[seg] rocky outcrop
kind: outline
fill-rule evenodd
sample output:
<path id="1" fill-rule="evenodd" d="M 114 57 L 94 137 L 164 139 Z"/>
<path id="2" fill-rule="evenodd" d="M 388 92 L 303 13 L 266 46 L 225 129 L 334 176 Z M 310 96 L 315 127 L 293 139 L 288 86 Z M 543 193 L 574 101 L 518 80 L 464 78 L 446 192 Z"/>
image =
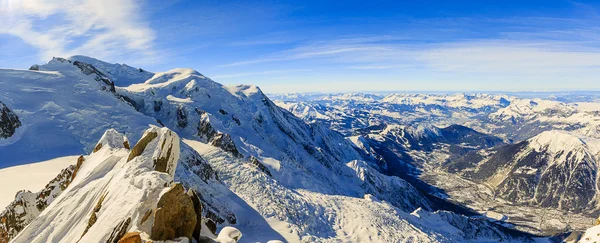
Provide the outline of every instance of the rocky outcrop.
<path id="1" fill-rule="evenodd" d="M 201 139 L 207 142 L 209 141 L 216 135 L 217 131 L 215 130 L 210 122 L 210 119 L 208 113 L 197 108 L 195 110 L 196 112 L 199 116 L 199 122 L 197 126 L 197 136 Z"/>
<path id="2" fill-rule="evenodd" d="M 130 233 L 126 233 L 117 243 L 142 243 L 142 240 L 139 232 L 128 232 Z"/>
<path id="3" fill-rule="evenodd" d="M 177 162 L 179 158 L 180 143 L 179 138 L 175 133 L 169 130 L 161 137 L 159 141 L 160 147 L 158 154 L 153 159 L 153 164 L 154 170 L 166 173 L 172 176 L 174 175 Z"/>
<path id="4" fill-rule="evenodd" d="M 137 237 L 141 242 L 141 238 L 139 238 L 139 233 L 137 232 L 131 233 L 126 233 L 131 223 L 131 218 L 127 218 L 127 219 L 122 221 L 115 227 L 110 235 L 109 239 L 105 242 L 108 243 L 131 242 L 136 242 L 136 233 L 137 233 Z"/>
<path id="5" fill-rule="evenodd" d="M 230 135 L 229 134 L 221 133 L 217 133 L 214 137 L 210 143 L 213 146 L 218 147 L 224 150 L 225 151 L 230 153 L 236 157 L 240 158 L 243 157 L 242 155 L 238 150 Z"/>
<path id="6" fill-rule="evenodd" d="M 269 176 L 273 176 L 272 175 L 268 168 L 260 161 L 255 157 L 254 156 L 250 156 L 250 160 L 249 158 L 250 163 L 254 165 L 263 172 Z"/>
<path id="7" fill-rule="evenodd" d="M 21 126 L 21 123 L 17 115 L 2 102 L 0 100 L 0 139 L 4 138 L 8 138 L 12 136 L 15 132 L 17 128 Z"/>
<path id="8" fill-rule="evenodd" d="M 101 196 L 92 211 L 89 219 L 88 222 L 87 226 L 82 235 L 82 237 L 88 232 L 89 228 L 93 226 L 96 222 L 98 217 L 98 213 L 102 207 L 102 204 L 108 193 L 108 192 Z"/>
<path id="9" fill-rule="evenodd" d="M 187 191 L 187 193 L 191 200 L 192 200 L 194 208 L 194 211 L 196 215 L 196 225 L 194 229 L 193 236 L 196 240 L 200 240 L 202 220 L 202 205 L 200 197 L 198 195 L 195 190 L 191 189 Z"/>
<path id="10" fill-rule="evenodd" d="M 206 142 L 213 146 L 218 147 L 231 154 L 239 158 L 244 157 L 237 148 L 230 135 L 225 133 L 220 132 L 214 129 L 210 122 L 210 119 L 207 113 L 198 109 L 196 109 L 197 114 L 201 117 L 197 127 L 197 136 Z"/>
<path id="11" fill-rule="evenodd" d="M 151 238 L 154 240 L 169 240 L 181 237 L 186 237 L 192 240 L 194 231 L 195 231 L 198 218 L 196 214 L 193 200 L 185 192 L 185 190 L 180 183 L 176 183 L 165 193 L 161 197 L 158 202 L 156 210 L 154 214 L 154 222 L 151 231 Z"/>
<path id="12" fill-rule="evenodd" d="M 186 127 L 188 123 L 187 114 L 184 108 L 180 106 L 180 107 L 177 108 L 177 123 L 178 127 L 183 128 L 185 128 Z"/>
<path id="13" fill-rule="evenodd" d="M 28 224 L 34 219 L 68 187 L 75 178 L 80 168 L 86 159 L 82 156 L 80 156 L 75 165 L 72 165 L 65 169 L 64 169 L 39 192 L 35 193 L 28 191 L 21 191 L 17 193 L 14 201 L 10 203 L 2 213 L 0 213 L 0 243 L 7 243 L 23 229 Z"/>
<path id="14" fill-rule="evenodd" d="M 145 134 L 144 135 L 133 148 L 130 153 L 128 157 L 127 161 L 130 161 L 143 153 L 147 145 L 154 139 L 158 136 L 158 132 L 149 132 Z"/>
<path id="15" fill-rule="evenodd" d="M 108 78 L 101 72 L 92 65 L 87 63 L 78 61 L 73 61 L 73 65 L 79 68 L 84 74 L 89 75 L 95 75 L 94 78 L 96 81 L 101 82 L 103 89 L 108 89 L 110 92 L 115 93 L 116 91 L 114 82 L 113 82 Z"/>

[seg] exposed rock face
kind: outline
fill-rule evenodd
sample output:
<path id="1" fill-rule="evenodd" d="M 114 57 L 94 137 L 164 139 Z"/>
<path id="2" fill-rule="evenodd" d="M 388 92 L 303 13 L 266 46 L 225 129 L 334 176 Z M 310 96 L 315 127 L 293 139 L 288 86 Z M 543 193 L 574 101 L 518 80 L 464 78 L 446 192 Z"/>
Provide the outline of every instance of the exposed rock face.
<path id="1" fill-rule="evenodd" d="M 218 147 L 222 149 L 227 152 L 229 152 L 236 157 L 240 158 L 243 157 L 239 151 L 238 150 L 230 135 L 228 134 L 221 133 L 217 133 L 214 137 L 210 144 L 216 147 Z"/>
<path id="2" fill-rule="evenodd" d="M 597 194 L 597 162 L 594 155 L 590 152 L 585 142 L 574 136 L 562 132 L 548 131 L 528 140 L 519 143 L 496 148 L 485 153 L 490 155 L 479 158 L 474 156 L 475 161 L 467 159 L 461 160 L 465 165 L 450 168 L 458 169 L 467 168 L 462 174 L 470 179 L 480 182 L 485 182 L 495 189 L 497 195 L 507 200 L 518 203 L 523 203 L 545 207 L 553 207 L 576 212 L 595 206 L 593 202 Z"/>
<path id="3" fill-rule="evenodd" d="M 0 101 L 0 139 L 5 138 L 11 137 L 15 132 L 17 128 L 21 126 L 21 123 L 17 115 L 12 112 L 5 104 Z"/>
<path id="4" fill-rule="evenodd" d="M 178 107 L 177 110 L 177 124 L 180 128 L 184 128 L 186 127 L 188 123 L 187 116 L 185 109 L 182 107 Z"/>
<path id="5" fill-rule="evenodd" d="M 216 223 L 211 219 L 208 218 L 204 220 L 205 224 L 211 233 L 216 235 L 217 227 Z"/>
<path id="6" fill-rule="evenodd" d="M 225 133 L 220 132 L 215 130 L 211 124 L 210 119 L 207 113 L 196 108 L 196 111 L 200 117 L 200 120 L 197 127 L 197 136 L 199 137 L 207 143 L 220 148 L 227 152 L 229 152 L 235 156 L 239 158 L 243 157 L 237 148 L 230 135 Z"/>
<path id="7" fill-rule="evenodd" d="M 160 147 L 160 151 L 156 157 L 153 157 L 154 161 L 153 167 L 156 171 L 163 172 L 169 174 L 173 176 L 175 172 L 175 169 L 179 156 L 180 145 L 179 138 L 175 133 L 169 130 L 165 136 L 161 137 L 159 141 Z"/>
<path id="8" fill-rule="evenodd" d="M 191 189 L 187 192 L 188 195 L 192 201 L 194 206 L 194 212 L 195 210 L 197 220 L 195 221 L 197 222 L 193 233 L 193 237 L 197 240 L 201 240 L 200 239 L 202 220 L 202 205 L 200 197 L 198 195 L 195 190 Z"/>
<path id="9" fill-rule="evenodd" d="M 250 162 L 251 163 L 256 166 L 262 171 L 269 176 L 273 176 L 272 175 L 267 167 L 260 162 L 256 157 L 252 156 L 251 156 L 249 160 Z"/>
<path id="10" fill-rule="evenodd" d="M 133 148 L 130 153 L 128 157 L 127 161 L 130 161 L 143 153 L 147 145 L 154 139 L 158 136 L 158 132 L 148 132 L 143 136 Z"/>
<path id="11" fill-rule="evenodd" d="M 139 237 L 139 233 L 135 232 L 135 233 L 126 233 L 131 223 L 131 218 L 127 218 L 127 219 L 120 222 L 113 230 L 109 238 L 106 242 L 107 243 L 129 242 L 137 242 L 134 240 L 139 239 L 141 243 L 141 238 Z M 136 237 L 137 234 L 137 239 Z"/>
<path id="12" fill-rule="evenodd" d="M 185 190 L 181 184 L 177 183 L 172 186 L 170 190 L 163 194 L 159 200 L 157 206 L 154 216 L 154 224 L 152 225 L 151 236 L 152 240 L 169 240 L 184 236 L 192 240 L 194 231 L 195 230 L 198 218 L 195 211 L 194 203 L 190 197 L 185 192 Z"/>
<path id="13" fill-rule="evenodd" d="M 34 219 L 68 187 L 73 180 L 74 180 L 79 169 L 85 160 L 81 155 L 78 159 L 76 164 L 64 169 L 40 191 L 36 193 L 33 193 L 29 191 L 22 191 L 18 192 L 15 199 L 0 215 L 0 243 L 7 243 L 23 229 L 28 224 Z"/>
<path id="14" fill-rule="evenodd" d="M 200 118 L 199 122 L 197 126 L 197 136 L 202 139 L 208 142 L 209 141 L 215 136 L 217 132 L 212 126 L 210 122 L 210 118 L 206 112 L 196 108 L 196 112 L 199 116 Z"/>
<path id="15" fill-rule="evenodd" d="M 180 142 L 179 138 L 177 134 L 169 130 L 160 134 L 156 131 L 160 128 L 152 128 L 145 133 L 144 135 L 132 149 L 128 157 L 127 161 L 130 161 L 143 154 L 147 150 L 155 152 L 151 155 L 153 159 L 153 167 L 156 171 L 168 173 L 169 175 L 173 176 L 175 171 L 177 162 L 179 158 Z M 152 148 L 148 149 L 146 148 L 152 144 Z"/>
<path id="16" fill-rule="evenodd" d="M 93 226 L 96 222 L 98 217 L 98 213 L 102 207 L 102 204 L 108 193 L 104 193 L 106 194 L 102 195 L 96 204 L 96 206 L 94 207 L 89 219 L 88 222 L 87 226 L 82 235 L 82 237 L 88 232 L 89 228 Z"/>
<path id="17" fill-rule="evenodd" d="M 17 243 L 40 242 L 97 242 L 118 243 L 131 228 L 140 232 L 141 239 L 146 241 L 150 238 L 164 240 L 174 240 L 180 237 L 187 237 L 191 240 L 198 221 L 196 210 L 202 211 L 200 199 L 196 196 L 197 208 L 180 183 L 169 189 L 164 186 L 173 184 L 173 174 L 177 167 L 181 151 L 180 146 L 181 142 L 175 133 L 166 128 L 150 127 L 144 134 L 138 143 L 137 155 L 128 160 L 131 152 L 123 147 L 124 135 L 108 130 L 98 143 L 103 145 L 97 152 L 92 153 L 79 163 L 78 176 L 65 191 L 43 214 L 39 214 L 11 240 Z M 35 194 L 24 193 L 29 199 L 24 201 L 29 208 L 37 209 L 35 203 Z M 156 134 L 154 139 L 146 139 L 150 134 Z M 25 211 L 20 207 L 16 207 L 16 212 Z M 200 178 L 196 176 L 192 180 L 202 182 Z M 63 178 L 73 178 L 70 173 Z M 159 169 L 161 162 L 163 169 Z M 129 241 L 137 238 L 133 236 Z"/>
<path id="18" fill-rule="evenodd" d="M 128 232 L 130 233 L 126 233 L 117 243 L 142 243 L 142 240 L 139 232 Z"/>
<path id="19" fill-rule="evenodd" d="M 101 72 L 92 65 L 87 63 L 78 61 L 73 61 L 73 65 L 79 68 L 84 74 L 89 75 L 95 75 L 95 80 L 104 84 L 104 88 L 108 87 L 109 91 L 113 93 L 117 92 L 116 91 L 114 82 L 113 82 L 108 78 Z"/>

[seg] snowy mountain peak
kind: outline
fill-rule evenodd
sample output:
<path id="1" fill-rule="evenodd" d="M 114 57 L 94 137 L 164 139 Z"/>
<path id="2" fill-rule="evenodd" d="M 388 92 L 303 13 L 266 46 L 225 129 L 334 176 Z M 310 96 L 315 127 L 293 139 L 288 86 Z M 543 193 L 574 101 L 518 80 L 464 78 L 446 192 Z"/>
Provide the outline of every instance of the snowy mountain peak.
<path id="1" fill-rule="evenodd" d="M 561 151 L 573 151 L 577 149 L 582 149 L 587 145 L 584 141 L 578 137 L 572 134 L 562 131 L 554 130 L 543 132 L 536 136 L 528 140 L 531 147 L 537 151 L 542 151 L 545 149 L 552 153 L 557 153 Z"/>
<path id="2" fill-rule="evenodd" d="M 441 129 L 430 124 L 417 124 L 419 125 L 407 127 L 406 131 L 411 134 L 414 138 L 420 139 L 427 138 L 431 138 L 443 136 Z"/>
<path id="3" fill-rule="evenodd" d="M 119 133 L 114 129 L 110 129 L 106 131 L 98 142 L 94 149 L 94 153 L 104 148 L 119 149 L 123 148 L 130 149 L 129 143 L 127 137 Z"/>
<path id="4" fill-rule="evenodd" d="M 141 83 L 147 80 L 155 74 L 139 68 L 132 67 L 125 64 L 114 64 L 102 61 L 91 57 L 76 55 L 67 59 L 74 62 L 75 61 L 83 62 L 92 65 L 103 73 L 107 77 L 115 83 L 115 85 L 124 87 L 133 84 L 137 83 Z"/>

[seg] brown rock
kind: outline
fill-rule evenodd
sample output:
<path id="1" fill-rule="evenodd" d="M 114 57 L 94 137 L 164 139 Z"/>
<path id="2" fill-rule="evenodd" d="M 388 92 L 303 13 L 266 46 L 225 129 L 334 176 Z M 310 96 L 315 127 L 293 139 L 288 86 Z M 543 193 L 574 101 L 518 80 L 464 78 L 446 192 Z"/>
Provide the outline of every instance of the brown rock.
<path id="1" fill-rule="evenodd" d="M 131 217 L 130 217 L 125 220 L 121 221 L 118 225 L 114 227 L 106 243 L 116 243 L 121 242 L 121 240 L 126 234 L 128 230 L 131 223 Z"/>
<path id="2" fill-rule="evenodd" d="M 85 160 L 85 159 L 82 154 L 78 159 L 75 167 L 72 174 L 71 180 L 72 182 L 74 178 L 75 178 L 78 171 L 82 165 L 82 164 Z"/>
<path id="3" fill-rule="evenodd" d="M 98 143 L 95 147 L 93 151 L 93 153 L 97 152 L 98 151 L 102 148 L 102 143 Z"/>
<path id="4" fill-rule="evenodd" d="M 148 219 L 151 215 L 152 214 L 152 210 L 150 208 L 144 215 L 141 220 L 140 224 L 144 224 Z"/>
<path id="5" fill-rule="evenodd" d="M 88 221 L 88 224 L 82 235 L 82 237 L 88 232 L 89 228 L 90 228 L 94 225 L 97 220 L 98 216 L 97 215 L 101 208 L 102 208 L 102 204 L 104 200 L 108 193 L 109 192 L 107 192 L 99 198 L 99 200 L 94 208 Z"/>
<path id="6" fill-rule="evenodd" d="M 153 166 L 154 166 L 154 170 L 161 172 L 168 173 L 174 168 L 171 167 L 173 166 L 168 164 L 169 160 L 172 155 L 173 143 L 170 143 L 166 154 L 166 157 L 160 157 L 155 159 Z M 167 141 L 166 139 L 163 139 L 161 147 L 161 150 L 163 150 Z M 171 133 L 171 131 L 168 132 Z"/>
<path id="7" fill-rule="evenodd" d="M 144 137 L 140 139 L 136 145 L 134 146 L 129 155 L 127 161 L 130 161 L 136 157 L 142 154 L 145 148 L 151 141 L 157 137 L 158 137 L 158 133 L 154 132 L 148 132 Z"/>
<path id="8" fill-rule="evenodd" d="M 128 232 L 117 242 L 120 243 L 142 243 L 142 240 L 139 232 Z"/>
<path id="9" fill-rule="evenodd" d="M 124 141 L 123 144 L 124 148 L 129 149 L 130 149 L 130 146 L 128 141 Z"/>
<path id="10" fill-rule="evenodd" d="M 154 216 L 154 223 L 151 230 L 151 238 L 154 240 L 170 240 L 184 236 L 192 240 L 195 227 L 197 223 L 197 217 L 194 208 L 193 200 L 185 193 L 185 190 L 180 183 L 176 183 L 160 198 Z"/>

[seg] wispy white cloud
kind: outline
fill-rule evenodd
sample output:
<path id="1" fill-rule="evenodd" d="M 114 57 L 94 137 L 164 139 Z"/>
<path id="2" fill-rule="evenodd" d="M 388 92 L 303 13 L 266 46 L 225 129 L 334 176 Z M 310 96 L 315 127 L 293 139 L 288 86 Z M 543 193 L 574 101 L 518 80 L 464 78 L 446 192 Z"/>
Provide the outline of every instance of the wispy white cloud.
<path id="1" fill-rule="evenodd" d="M 560 75 L 564 76 L 582 72 L 600 72 L 600 35 L 597 28 L 582 22 L 570 28 L 550 29 L 539 28 L 522 32 L 514 31 L 498 33 L 498 37 L 463 39 L 458 38 L 432 42 L 410 42 L 404 38 L 385 36 L 375 36 L 356 38 L 341 38 L 310 42 L 255 59 L 240 61 L 218 66 L 222 68 L 261 64 L 299 60 L 306 60 L 313 63 L 320 62 L 348 69 L 375 70 L 393 69 L 400 70 L 422 70 L 434 72 L 449 72 L 469 74 L 493 74 L 534 75 L 541 76 Z"/>
<path id="2" fill-rule="evenodd" d="M 308 69 L 290 69 L 288 70 L 275 70 L 267 71 L 253 72 L 237 73 L 227 74 L 215 75 L 211 77 L 214 79 L 220 79 L 235 78 L 249 76 L 271 75 L 274 74 L 283 74 L 300 72 L 304 72 L 311 71 Z"/>
<path id="3" fill-rule="evenodd" d="M 141 14 L 140 8 L 141 2 L 134 0 L 105 0 L 101 1 L 89 0 L 80 1 L 74 0 L 2 0 L 0 7 L 0 34 L 7 34 L 17 36 L 30 45 L 38 49 L 41 59 L 48 59 L 53 56 L 68 56 L 77 54 L 88 55 L 101 58 L 128 60 L 152 59 L 155 54 L 152 48 L 155 34 Z"/>
<path id="4" fill-rule="evenodd" d="M 592 47 L 581 46 L 580 43 L 539 41 L 516 41 L 494 40 L 485 40 L 483 41 L 472 41 L 444 44 L 421 51 L 415 60 L 422 62 L 428 68 L 441 71 L 469 73 L 505 73 L 539 75 L 566 75 L 573 72 L 587 71 L 594 70 L 600 72 L 600 49 Z"/>
<path id="5" fill-rule="evenodd" d="M 260 58 L 229 63 L 217 66 L 221 68 L 233 67 L 283 61 L 288 61 L 308 59 L 332 59 L 331 61 L 345 62 L 355 60 L 353 61 L 372 59 L 376 59 L 380 60 L 391 57 L 395 55 L 406 55 L 409 50 L 398 48 L 400 46 L 388 44 L 385 42 L 401 39 L 388 36 L 366 36 L 362 37 L 350 38 L 346 37 L 324 41 L 315 41 L 303 44 L 290 49 L 280 51 Z"/>

